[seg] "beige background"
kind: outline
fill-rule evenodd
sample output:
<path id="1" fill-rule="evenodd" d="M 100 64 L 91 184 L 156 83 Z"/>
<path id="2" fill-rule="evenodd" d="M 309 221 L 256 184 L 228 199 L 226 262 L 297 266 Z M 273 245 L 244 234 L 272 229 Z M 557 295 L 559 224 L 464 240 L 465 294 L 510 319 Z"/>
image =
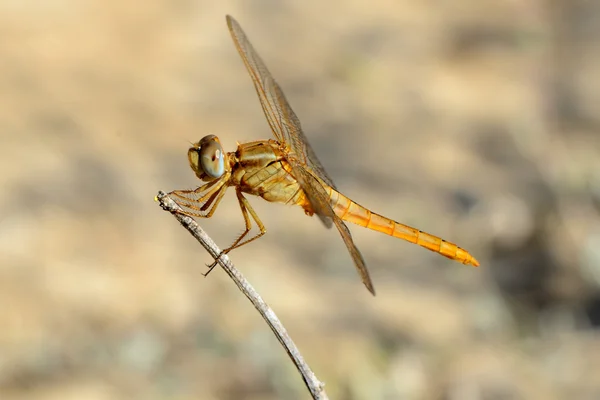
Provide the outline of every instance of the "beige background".
<path id="1" fill-rule="evenodd" d="M 110 399 L 306 399 L 303 383 L 266 326 L 221 270 L 202 278 L 209 255 L 152 199 L 158 190 L 192 188 L 198 183 L 186 163 L 187 146 L 208 133 L 218 134 L 229 152 L 239 142 L 271 137 L 252 86 L 226 29 L 225 14 L 234 14 L 285 91 L 315 149 L 342 192 L 378 212 L 451 240 L 471 251 L 483 264 L 479 269 L 462 266 L 413 245 L 353 226 L 352 232 L 369 266 L 379 296 L 374 298 L 364 289 L 338 236 L 298 209 L 249 198 L 269 230 L 264 238 L 231 254 L 233 260 L 279 315 L 333 399 L 600 399 L 600 248 L 600 75 L 600 3 L 593 1 L 490 0 L 258 1 L 224 1 L 0 0 L 0 26 L 0 394 L 1 400 Z M 232 191 L 212 219 L 200 223 L 224 247 L 244 226 Z"/>

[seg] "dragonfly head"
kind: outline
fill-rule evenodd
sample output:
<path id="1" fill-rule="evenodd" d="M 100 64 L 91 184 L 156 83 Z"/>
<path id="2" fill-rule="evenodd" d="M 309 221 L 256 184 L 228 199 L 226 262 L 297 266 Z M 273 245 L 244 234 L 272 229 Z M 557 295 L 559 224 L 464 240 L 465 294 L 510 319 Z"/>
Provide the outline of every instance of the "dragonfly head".
<path id="1" fill-rule="evenodd" d="M 207 135 L 198 142 L 193 144 L 188 151 L 188 158 L 190 166 L 194 171 L 198 178 L 208 181 L 220 178 L 225 172 L 226 166 L 226 155 L 223 150 L 222 146 L 217 136 L 213 135 Z"/>

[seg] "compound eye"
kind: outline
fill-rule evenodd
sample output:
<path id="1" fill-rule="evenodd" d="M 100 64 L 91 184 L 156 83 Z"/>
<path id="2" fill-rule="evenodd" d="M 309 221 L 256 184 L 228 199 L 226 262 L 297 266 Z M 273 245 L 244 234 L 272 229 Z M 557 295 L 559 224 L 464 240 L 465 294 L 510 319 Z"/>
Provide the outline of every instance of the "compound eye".
<path id="1" fill-rule="evenodd" d="M 208 176 L 216 179 L 221 177 L 225 171 L 225 155 L 221 145 L 217 137 L 212 135 L 203 138 L 200 142 L 200 148 L 198 152 L 200 157 L 200 165 L 202 169 Z"/>

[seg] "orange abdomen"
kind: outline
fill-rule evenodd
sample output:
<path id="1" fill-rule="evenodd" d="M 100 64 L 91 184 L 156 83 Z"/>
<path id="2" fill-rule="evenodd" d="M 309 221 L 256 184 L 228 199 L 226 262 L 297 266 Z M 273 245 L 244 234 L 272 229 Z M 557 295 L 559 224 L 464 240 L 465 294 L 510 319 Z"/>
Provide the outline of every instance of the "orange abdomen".
<path id="1" fill-rule="evenodd" d="M 432 251 L 436 252 L 448 258 L 477 267 L 479 263 L 469 252 L 459 247 L 455 244 L 444 240 L 438 237 L 400 223 L 375 213 L 349 199 L 349 198 L 331 188 L 327 188 L 334 212 L 343 220 L 395 237 L 417 244 Z"/>

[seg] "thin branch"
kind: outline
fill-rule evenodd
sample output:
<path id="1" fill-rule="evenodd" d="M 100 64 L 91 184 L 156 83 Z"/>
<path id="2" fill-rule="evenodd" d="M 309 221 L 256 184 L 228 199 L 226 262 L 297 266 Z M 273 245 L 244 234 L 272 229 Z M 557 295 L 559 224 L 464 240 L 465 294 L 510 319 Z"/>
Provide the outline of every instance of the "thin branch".
<path id="1" fill-rule="evenodd" d="M 273 311 L 233 264 L 227 256 L 223 255 L 219 258 L 218 262 L 225 271 L 249 300 L 267 323 L 299 371 L 313 399 L 327 400 L 328 398 L 324 389 L 324 384 L 320 382 L 304 360 L 301 354 L 288 334 L 286 330 Z M 183 214 L 181 209 L 165 192 L 159 191 L 156 199 L 164 210 L 169 211 L 215 259 L 222 252 L 215 243 L 194 219 Z"/>

